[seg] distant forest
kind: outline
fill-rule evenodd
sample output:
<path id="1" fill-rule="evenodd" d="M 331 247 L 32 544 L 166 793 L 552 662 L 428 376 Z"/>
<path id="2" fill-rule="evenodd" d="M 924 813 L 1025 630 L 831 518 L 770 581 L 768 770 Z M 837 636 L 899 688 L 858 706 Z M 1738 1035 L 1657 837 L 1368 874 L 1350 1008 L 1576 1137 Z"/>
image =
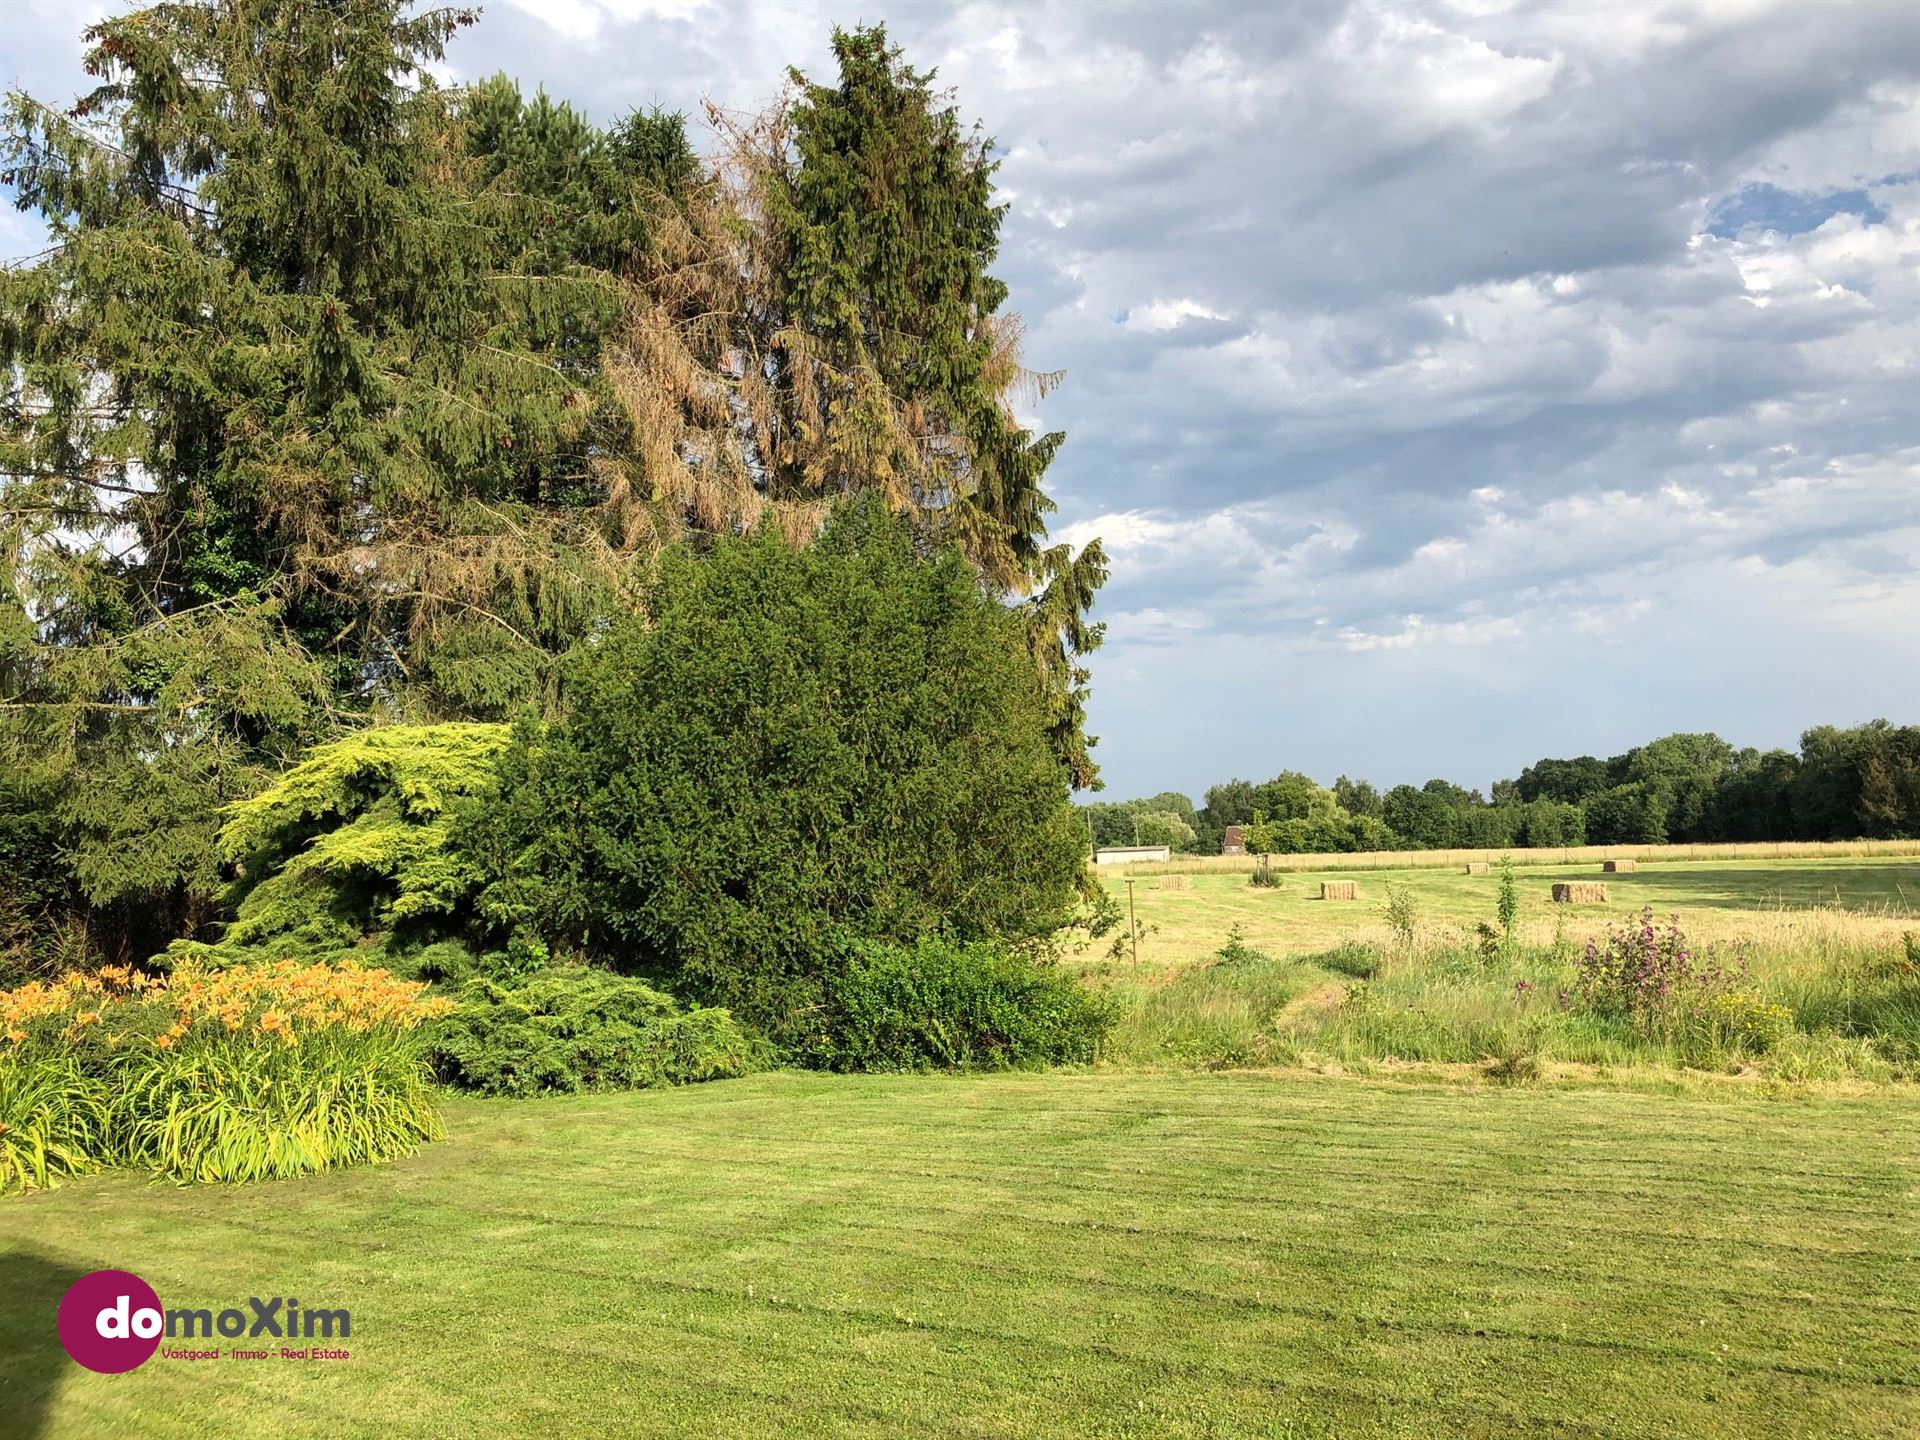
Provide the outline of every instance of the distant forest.
<path id="1" fill-rule="evenodd" d="M 1321 853 L 1391 849 L 1520 848 L 1623 843 L 1687 843 L 1920 837 L 1920 727 L 1877 720 L 1853 728 L 1819 726 L 1802 734 L 1799 751 L 1738 749 L 1714 734 L 1673 734 L 1612 757 L 1545 758 L 1492 786 L 1490 795 L 1438 778 L 1386 789 L 1342 775 L 1328 788 L 1290 769 L 1261 784 L 1237 778 L 1208 788 L 1202 806 L 1178 792 L 1080 807 L 1092 845 L 1167 844 L 1184 853 L 1217 854 L 1228 825 L 1257 825 L 1257 847 L 1277 853 Z"/>

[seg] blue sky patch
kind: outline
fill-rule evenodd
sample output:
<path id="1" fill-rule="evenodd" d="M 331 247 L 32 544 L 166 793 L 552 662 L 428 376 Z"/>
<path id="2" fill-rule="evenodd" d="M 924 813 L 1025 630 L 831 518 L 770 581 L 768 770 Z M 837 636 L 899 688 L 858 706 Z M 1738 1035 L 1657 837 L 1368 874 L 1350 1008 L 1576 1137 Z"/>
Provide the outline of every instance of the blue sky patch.
<path id="1" fill-rule="evenodd" d="M 1863 189 L 1837 190 L 1819 194 L 1789 190 L 1767 183 L 1750 183 L 1716 201 L 1710 211 L 1707 233 L 1729 239 L 1746 230 L 1772 231 L 1788 236 L 1811 232 L 1837 213 L 1847 212 L 1858 215 L 1869 224 L 1884 223 L 1888 216 Z"/>

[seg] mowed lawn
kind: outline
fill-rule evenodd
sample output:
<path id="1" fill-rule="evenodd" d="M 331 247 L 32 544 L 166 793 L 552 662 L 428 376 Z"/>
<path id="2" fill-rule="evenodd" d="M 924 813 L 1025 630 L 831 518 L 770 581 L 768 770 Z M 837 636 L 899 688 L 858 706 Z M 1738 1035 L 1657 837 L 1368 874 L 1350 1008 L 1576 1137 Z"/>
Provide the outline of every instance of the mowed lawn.
<path id="1" fill-rule="evenodd" d="M 1784 912 L 1828 910 L 1845 916 L 1858 933 L 1897 939 L 1903 929 L 1920 930 L 1920 860 L 1908 856 L 1651 862 L 1632 874 L 1603 874 L 1597 862 L 1568 865 L 1515 864 L 1523 936 L 1538 944 L 1552 938 L 1557 925 L 1578 944 L 1650 906 L 1661 918 L 1678 913 L 1692 935 L 1723 941 L 1766 932 L 1768 921 Z M 1142 969 L 1181 969 L 1216 952 L 1237 924 L 1246 942 L 1279 958 L 1314 954 L 1355 939 L 1379 941 L 1387 937 L 1386 908 L 1391 886 L 1411 893 L 1421 931 L 1462 941 L 1477 921 L 1495 921 L 1499 875 L 1468 876 L 1462 867 L 1280 873 L 1277 888 L 1257 889 L 1247 884 L 1253 860 L 1240 869 L 1167 874 L 1149 867 L 1106 867 L 1098 875 L 1124 909 L 1130 877 L 1141 936 L 1139 958 Z M 1605 904 L 1557 905 L 1551 899 L 1552 883 L 1570 880 L 1602 881 L 1608 886 Z M 1320 884 L 1328 879 L 1358 882 L 1358 901 L 1321 901 Z M 1105 961 L 1114 936 L 1082 945 L 1073 958 L 1082 963 Z"/>
<path id="2" fill-rule="evenodd" d="M 453 1106 L 449 1140 L 399 1164 L 234 1190 L 159 1187 L 119 1175 L 0 1205 L 0 1433 L 78 1437 L 403 1435 L 1456 1436 L 1916 1436 L 1920 1424 L 1920 1099 L 1898 1086 L 1855 1097 L 1452 1088 L 1252 1074 L 831 1077 L 785 1073 L 670 1092 Z M 105 1266 L 141 1273 L 170 1305 L 238 1305 L 257 1293 L 353 1311 L 350 1361 L 153 1361 L 121 1378 L 75 1370 L 54 1340 L 53 1305 L 74 1276 Z"/>

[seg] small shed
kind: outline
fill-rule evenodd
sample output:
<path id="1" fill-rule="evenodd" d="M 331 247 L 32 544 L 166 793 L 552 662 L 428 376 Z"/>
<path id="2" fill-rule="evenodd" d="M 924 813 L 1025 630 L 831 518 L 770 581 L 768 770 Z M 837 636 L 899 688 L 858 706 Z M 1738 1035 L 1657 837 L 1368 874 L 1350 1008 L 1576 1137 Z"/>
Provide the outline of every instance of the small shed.
<path id="1" fill-rule="evenodd" d="M 1171 851 L 1168 845 L 1154 846 L 1111 847 L 1096 850 L 1094 858 L 1097 865 L 1111 865 L 1148 862 L 1165 862 L 1171 859 Z"/>
<path id="2" fill-rule="evenodd" d="M 1247 854 L 1246 843 L 1246 827 L 1242 825 L 1236 824 L 1227 826 L 1224 832 L 1221 854 L 1226 855 L 1243 855 Z"/>

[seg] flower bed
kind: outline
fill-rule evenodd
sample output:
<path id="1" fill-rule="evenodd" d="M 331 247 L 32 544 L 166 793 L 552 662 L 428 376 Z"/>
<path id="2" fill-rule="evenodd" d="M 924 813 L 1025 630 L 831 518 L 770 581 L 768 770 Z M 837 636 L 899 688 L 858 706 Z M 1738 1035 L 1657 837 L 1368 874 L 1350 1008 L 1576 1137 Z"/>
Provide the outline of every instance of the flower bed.
<path id="1" fill-rule="evenodd" d="M 425 997 L 425 985 L 395 979 L 383 969 L 286 962 L 213 970 L 188 962 L 163 979 L 116 966 L 0 992 L 0 1190 L 50 1186 L 67 1176 L 113 1165 L 139 1165 L 181 1181 L 246 1181 L 393 1158 L 442 1133 L 419 1028 L 451 1008 L 449 1001 Z"/>

